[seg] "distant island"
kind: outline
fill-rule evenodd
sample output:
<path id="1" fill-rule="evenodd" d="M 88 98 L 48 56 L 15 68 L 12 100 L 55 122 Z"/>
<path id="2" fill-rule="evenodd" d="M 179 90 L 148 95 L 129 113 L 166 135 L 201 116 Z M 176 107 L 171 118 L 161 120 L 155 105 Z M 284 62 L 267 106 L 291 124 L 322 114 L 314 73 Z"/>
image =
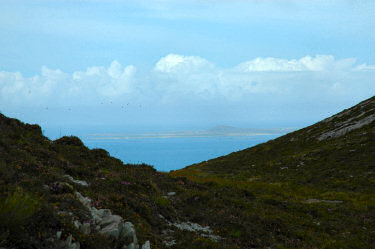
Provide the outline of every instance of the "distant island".
<path id="1" fill-rule="evenodd" d="M 195 137 L 207 137 L 230 136 L 255 136 L 266 135 L 285 134 L 294 130 L 295 129 L 289 128 L 279 128 L 267 129 L 245 128 L 239 128 L 237 127 L 220 125 L 207 130 L 193 131 L 179 131 L 161 132 L 139 133 L 125 134 L 105 134 L 91 134 L 84 136 L 87 140 L 114 139 L 131 139 L 154 138 L 172 138 Z"/>

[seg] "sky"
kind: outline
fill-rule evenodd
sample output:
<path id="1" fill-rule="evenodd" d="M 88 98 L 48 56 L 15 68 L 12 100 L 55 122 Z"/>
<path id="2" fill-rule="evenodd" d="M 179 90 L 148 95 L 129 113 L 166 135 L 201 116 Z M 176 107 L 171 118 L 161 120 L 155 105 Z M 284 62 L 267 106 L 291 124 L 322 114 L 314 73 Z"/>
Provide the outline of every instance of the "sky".
<path id="1" fill-rule="evenodd" d="M 204 0 L 124 0 L 54 0 L 0 0 L 0 113 L 26 121 L 47 126 L 75 125 L 79 126 L 114 125 L 121 127 L 207 127 L 218 125 L 229 125 L 241 127 L 300 127 L 311 124 L 375 95 L 375 1 L 345 0 Z"/>

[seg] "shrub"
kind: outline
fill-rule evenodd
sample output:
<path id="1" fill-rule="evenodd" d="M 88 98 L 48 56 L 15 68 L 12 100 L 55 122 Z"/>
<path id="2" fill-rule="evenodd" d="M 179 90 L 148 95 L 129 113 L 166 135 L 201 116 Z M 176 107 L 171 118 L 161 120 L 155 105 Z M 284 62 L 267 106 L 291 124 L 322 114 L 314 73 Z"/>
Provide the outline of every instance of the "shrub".
<path id="1" fill-rule="evenodd" d="M 154 203 L 158 205 L 159 206 L 163 206 L 165 207 L 169 205 L 169 201 L 168 199 L 163 197 L 155 196 L 154 199 Z"/>
<path id="2" fill-rule="evenodd" d="M 13 230 L 18 228 L 23 225 L 25 225 L 30 217 L 38 210 L 39 204 L 37 201 L 28 194 L 23 192 L 21 189 L 17 189 L 16 191 L 9 195 L 5 198 L 0 198 L 0 230 Z"/>

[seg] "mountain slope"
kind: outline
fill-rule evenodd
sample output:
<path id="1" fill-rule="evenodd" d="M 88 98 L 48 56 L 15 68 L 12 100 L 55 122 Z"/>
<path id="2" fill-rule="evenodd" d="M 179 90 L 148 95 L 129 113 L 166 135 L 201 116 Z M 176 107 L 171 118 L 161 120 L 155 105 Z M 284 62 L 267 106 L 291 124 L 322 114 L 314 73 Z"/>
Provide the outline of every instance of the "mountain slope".
<path id="1" fill-rule="evenodd" d="M 197 182 L 215 182 L 219 187 L 230 186 L 238 191 L 250 191 L 255 197 L 253 204 L 258 205 L 257 210 L 264 219 L 274 218 L 277 223 L 285 229 L 289 229 L 286 236 L 295 241 L 299 240 L 301 244 L 284 241 L 282 246 L 297 247 L 340 248 L 371 248 L 375 246 L 373 236 L 375 232 L 375 125 L 375 96 L 349 109 L 313 125 L 251 148 L 201 163 L 171 173 L 176 176 L 183 176 Z M 242 223 L 249 214 L 243 214 Z"/>
<path id="2" fill-rule="evenodd" d="M 200 247 L 205 241 L 192 242 L 196 238 L 203 238 L 200 233 L 186 231 L 178 225 L 184 225 L 187 218 L 182 214 L 178 216 L 178 211 L 167 198 L 180 189 L 182 192 L 199 191 L 195 183 L 189 183 L 182 179 L 175 179 L 154 170 L 151 166 L 124 164 L 119 160 L 109 156 L 108 152 L 101 149 L 90 150 L 76 137 L 65 137 L 52 141 L 43 136 L 40 126 L 25 124 L 15 119 L 8 118 L 0 114 L 0 247 L 7 248 L 112 248 L 133 248 L 131 242 L 143 244 L 142 249 L 148 249 L 147 241 L 151 242 L 151 248 L 165 248 L 173 244 L 178 248 L 187 243 L 183 248 Z M 130 222 L 134 224 L 137 240 L 134 236 Z M 211 229 L 201 233 L 210 236 Z"/>
<path id="3" fill-rule="evenodd" d="M 239 178 L 245 180 L 250 178 L 272 182 L 294 179 L 295 183 L 311 185 L 319 185 L 323 188 L 351 188 L 355 186 L 366 192 L 375 186 L 373 181 L 375 172 L 375 124 L 375 97 L 374 97 L 338 114 L 313 125 L 251 148 L 182 169 L 179 173 L 189 174 L 195 171 L 230 179 L 234 175 Z"/>
<path id="4" fill-rule="evenodd" d="M 223 248 L 227 249 L 240 248 L 375 248 L 375 135 L 374 131 L 375 97 L 354 107 L 316 124 L 260 145 L 167 174 L 158 172 L 148 165 L 125 165 L 101 149 L 88 149 L 77 137 L 65 137 L 52 141 L 43 136 L 39 126 L 26 124 L 0 115 L 0 248 L 115 248 L 130 249 L 142 244 L 142 249 L 153 248 Z"/>

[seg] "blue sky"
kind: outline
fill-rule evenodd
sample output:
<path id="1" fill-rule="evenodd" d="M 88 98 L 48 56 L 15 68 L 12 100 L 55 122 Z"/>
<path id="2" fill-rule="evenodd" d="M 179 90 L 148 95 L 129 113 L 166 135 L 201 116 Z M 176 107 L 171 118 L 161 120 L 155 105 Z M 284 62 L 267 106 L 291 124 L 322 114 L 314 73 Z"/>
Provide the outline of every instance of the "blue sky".
<path id="1" fill-rule="evenodd" d="M 312 123 L 374 95 L 375 91 L 375 1 L 233 0 L 158 0 L 118 1 L 114 0 L 36 1 L 2 0 L 0 6 L 0 111 L 28 122 L 36 122 L 47 125 L 75 124 L 80 125 L 96 124 L 111 125 L 207 126 L 224 124 L 238 126 L 297 126 Z"/>

